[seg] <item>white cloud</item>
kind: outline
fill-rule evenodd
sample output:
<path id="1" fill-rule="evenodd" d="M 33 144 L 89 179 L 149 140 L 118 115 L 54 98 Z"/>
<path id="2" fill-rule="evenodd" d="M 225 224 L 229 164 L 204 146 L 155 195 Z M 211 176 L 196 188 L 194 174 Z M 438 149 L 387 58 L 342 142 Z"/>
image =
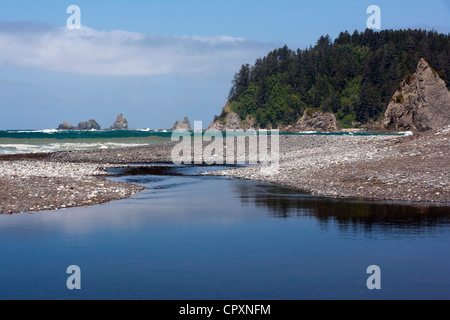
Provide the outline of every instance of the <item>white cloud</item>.
<path id="1" fill-rule="evenodd" d="M 84 26 L 79 30 L 69 30 L 65 28 L 58 28 L 42 24 L 25 22 L 21 23 L 10 23 L 0 22 L 0 65 L 7 64 L 36 68 L 49 71 L 77 74 L 100 75 L 156 75 L 178 73 L 184 74 L 201 73 L 213 73 L 222 70 L 235 71 L 238 66 L 244 63 L 253 63 L 256 58 L 265 55 L 270 49 L 274 48 L 274 44 L 261 43 L 228 36 L 207 37 L 195 36 L 175 36 L 153 35 L 118 30 L 108 32 L 100 31 Z"/>

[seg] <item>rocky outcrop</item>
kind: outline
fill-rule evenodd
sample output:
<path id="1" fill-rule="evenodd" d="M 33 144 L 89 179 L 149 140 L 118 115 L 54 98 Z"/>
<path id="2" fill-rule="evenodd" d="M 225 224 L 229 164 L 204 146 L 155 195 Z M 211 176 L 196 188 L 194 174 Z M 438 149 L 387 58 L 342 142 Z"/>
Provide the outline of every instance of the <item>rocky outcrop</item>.
<path id="1" fill-rule="evenodd" d="M 241 129 L 245 130 L 254 129 L 255 123 L 255 119 L 251 116 L 247 116 L 246 120 L 241 120 L 240 116 L 234 112 L 229 112 L 224 118 L 218 119 L 213 122 L 209 127 L 208 130 L 224 131 L 229 130 L 237 130 Z"/>
<path id="2" fill-rule="evenodd" d="M 90 121 L 84 122 L 80 122 L 77 127 L 76 130 L 82 130 L 80 131 L 89 130 L 101 130 L 101 128 L 99 124 L 93 119 L 88 120 Z"/>
<path id="3" fill-rule="evenodd" d="M 124 118 L 122 113 L 120 113 L 117 117 L 115 122 L 110 128 L 110 130 L 128 130 L 128 123 L 126 119 Z"/>
<path id="4" fill-rule="evenodd" d="M 240 116 L 235 112 L 232 111 L 228 102 L 224 107 L 220 116 L 216 116 L 214 121 L 210 125 L 207 130 L 221 131 L 232 130 L 236 130 L 243 129 L 241 130 L 257 129 L 255 125 L 255 119 L 253 116 L 247 115 L 246 119 L 242 120 Z"/>
<path id="5" fill-rule="evenodd" d="M 215 121 L 209 126 L 208 130 L 216 130 L 221 131 L 232 130 L 241 129 L 241 120 L 238 114 L 233 112 L 232 112 L 227 114 L 225 118 L 219 119 Z"/>
<path id="6" fill-rule="evenodd" d="M 67 131 L 74 130 L 75 130 L 75 127 L 67 122 L 64 122 L 60 124 L 57 130 Z"/>
<path id="7" fill-rule="evenodd" d="M 418 65 L 416 73 L 405 78 L 400 87 L 395 93 L 386 111 L 385 116 L 382 126 L 391 131 L 425 131 L 442 127 L 450 124 L 450 94 L 444 82 L 423 58 Z"/>
<path id="8" fill-rule="evenodd" d="M 183 121 L 183 122 L 176 121 L 172 128 L 169 130 L 173 131 L 186 130 L 191 130 L 191 125 L 189 120 L 188 117 L 185 117 Z"/>
<path id="9" fill-rule="evenodd" d="M 310 110 L 306 110 L 303 116 L 296 124 L 278 128 L 282 132 L 316 131 L 327 132 L 333 132 L 340 131 L 341 129 L 335 115 L 331 113 L 324 113 L 320 111 L 316 111 L 311 114 Z M 243 121 L 237 113 L 231 111 L 228 104 L 224 108 L 220 117 L 216 117 L 216 119 L 208 128 L 208 130 L 216 130 L 220 131 L 244 129 L 245 130 L 254 129 L 256 130 L 260 128 L 256 124 L 255 118 L 249 115 Z"/>
<path id="10" fill-rule="evenodd" d="M 80 122 L 77 127 L 72 126 L 72 125 L 67 122 L 64 122 L 59 125 L 58 130 L 69 130 L 82 131 L 97 130 L 101 130 L 101 126 L 98 124 L 96 120 L 92 119 L 88 121 L 84 122 Z M 110 128 L 110 130 L 128 130 L 128 123 L 126 119 L 124 118 L 122 113 L 120 113 L 117 117 L 115 122 Z"/>
<path id="11" fill-rule="evenodd" d="M 100 125 L 93 119 L 88 120 L 90 121 L 84 122 L 80 122 L 77 127 L 75 127 L 70 124 L 66 122 L 61 123 L 58 128 L 57 130 L 69 130 L 80 131 L 97 130 L 101 130 L 101 129 Z"/>
<path id="12" fill-rule="evenodd" d="M 293 132 L 317 131 L 320 132 L 336 132 L 341 131 L 340 126 L 333 113 L 324 113 L 320 111 L 316 111 L 311 114 L 310 110 L 305 110 L 303 116 L 295 125 L 284 128 L 282 131 Z"/>

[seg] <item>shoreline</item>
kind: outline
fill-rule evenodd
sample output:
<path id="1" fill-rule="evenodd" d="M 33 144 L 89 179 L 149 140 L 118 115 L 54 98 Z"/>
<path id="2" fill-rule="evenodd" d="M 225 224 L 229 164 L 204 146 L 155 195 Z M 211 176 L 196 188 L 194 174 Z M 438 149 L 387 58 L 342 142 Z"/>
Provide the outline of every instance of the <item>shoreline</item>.
<path id="1" fill-rule="evenodd" d="M 90 206 L 128 198 L 145 189 L 144 187 L 120 182 L 109 181 L 107 177 L 111 175 L 104 169 L 111 166 L 99 167 L 94 165 L 61 163 L 38 160 L 30 160 L 0 161 L 0 187 L 2 191 L 0 198 L 0 214 L 11 214 L 62 209 L 74 207 Z"/>
<path id="2" fill-rule="evenodd" d="M 275 173 L 269 165 L 251 166 L 204 173 L 206 175 L 213 175 L 271 183 L 319 196 L 357 200 L 371 200 L 431 204 L 441 203 L 445 205 L 450 204 L 450 127 L 410 136 L 333 136 L 322 135 L 302 136 L 280 136 L 280 167 Z M 111 181 L 106 178 L 111 175 L 105 169 L 172 163 L 171 152 L 175 143 L 122 148 L 76 151 L 69 151 L 41 154 L 21 154 L 0 156 L 0 185 L 2 192 L 0 199 L 0 213 L 9 214 L 94 205 L 131 197 L 146 188 L 132 184 Z"/>
<path id="3" fill-rule="evenodd" d="M 373 138 L 375 137 L 332 138 L 322 141 L 322 145 L 308 148 L 307 144 L 294 149 L 286 139 L 280 139 L 280 169 L 276 172 L 271 172 L 270 166 L 250 167 L 214 172 L 210 174 L 270 183 L 295 189 L 307 193 L 319 196 L 360 200 L 391 201 L 399 201 L 409 203 L 437 203 L 450 204 L 450 139 L 450 126 L 441 129 L 406 137 Z"/>

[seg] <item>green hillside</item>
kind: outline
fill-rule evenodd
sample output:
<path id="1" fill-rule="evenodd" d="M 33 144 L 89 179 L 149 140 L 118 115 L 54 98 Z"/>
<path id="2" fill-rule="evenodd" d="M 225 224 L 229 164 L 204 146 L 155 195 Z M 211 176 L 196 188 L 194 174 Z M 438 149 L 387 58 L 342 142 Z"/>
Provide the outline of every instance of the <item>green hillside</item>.
<path id="1" fill-rule="evenodd" d="M 228 99 L 229 109 L 239 114 L 243 120 L 248 115 L 254 116 L 259 127 L 278 127 L 295 123 L 307 108 L 335 113 L 343 128 L 355 126 L 379 119 L 383 114 L 399 83 L 407 76 L 414 73 L 420 58 L 425 58 L 442 79 L 446 81 L 448 88 L 450 84 L 450 58 L 449 35 L 441 34 L 434 31 L 412 30 L 386 30 L 378 32 L 368 30 L 354 33 L 342 32 L 334 42 L 327 36 L 320 37 L 315 46 L 307 49 L 294 51 L 285 46 L 269 53 L 266 57 L 258 59 L 253 65 L 243 65 L 235 75 Z M 223 119 L 226 115 L 225 111 L 215 119 Z"/>

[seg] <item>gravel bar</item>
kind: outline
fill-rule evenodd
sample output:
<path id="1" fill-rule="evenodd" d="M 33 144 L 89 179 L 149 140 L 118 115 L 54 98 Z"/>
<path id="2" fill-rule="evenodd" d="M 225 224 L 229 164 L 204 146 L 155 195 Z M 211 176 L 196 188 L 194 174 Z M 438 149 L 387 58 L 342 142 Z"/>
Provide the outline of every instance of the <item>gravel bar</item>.
<path id="1" fill-rule="evenodd" d="M 316 195 L 338 198 L 440 203 L 450 204 L 450 126 L 441 129 L 409 136 L 280 136 L 280 165 L 278 170 L 273 170 L 271 166 L 254 166 L 214 172 L 207 174 L 260 181 L 285 186 Z"/>
<path id="2" fill-rule="evenodd" d="M 280 136 L 280 166 L 275 171 L 272 166 L 260 165 L 203 173 L 209 175 L 217 175 L 272 183 L 289 187 L 316 195 L 332 197 L 368 200 L 385 200 L 450 204 L 450 127 L 410 136 L 294 135 Z M 149 166 L 156 163 L 172 163 L 171 153 L 175 143 L 112 149 L 56 152 L 56 153 L 0 156 L 0 213 L 8 214 L 93 205 L 130 197 L 144 189 L 140 186 L 108 180 L 108 168 Z"/>

